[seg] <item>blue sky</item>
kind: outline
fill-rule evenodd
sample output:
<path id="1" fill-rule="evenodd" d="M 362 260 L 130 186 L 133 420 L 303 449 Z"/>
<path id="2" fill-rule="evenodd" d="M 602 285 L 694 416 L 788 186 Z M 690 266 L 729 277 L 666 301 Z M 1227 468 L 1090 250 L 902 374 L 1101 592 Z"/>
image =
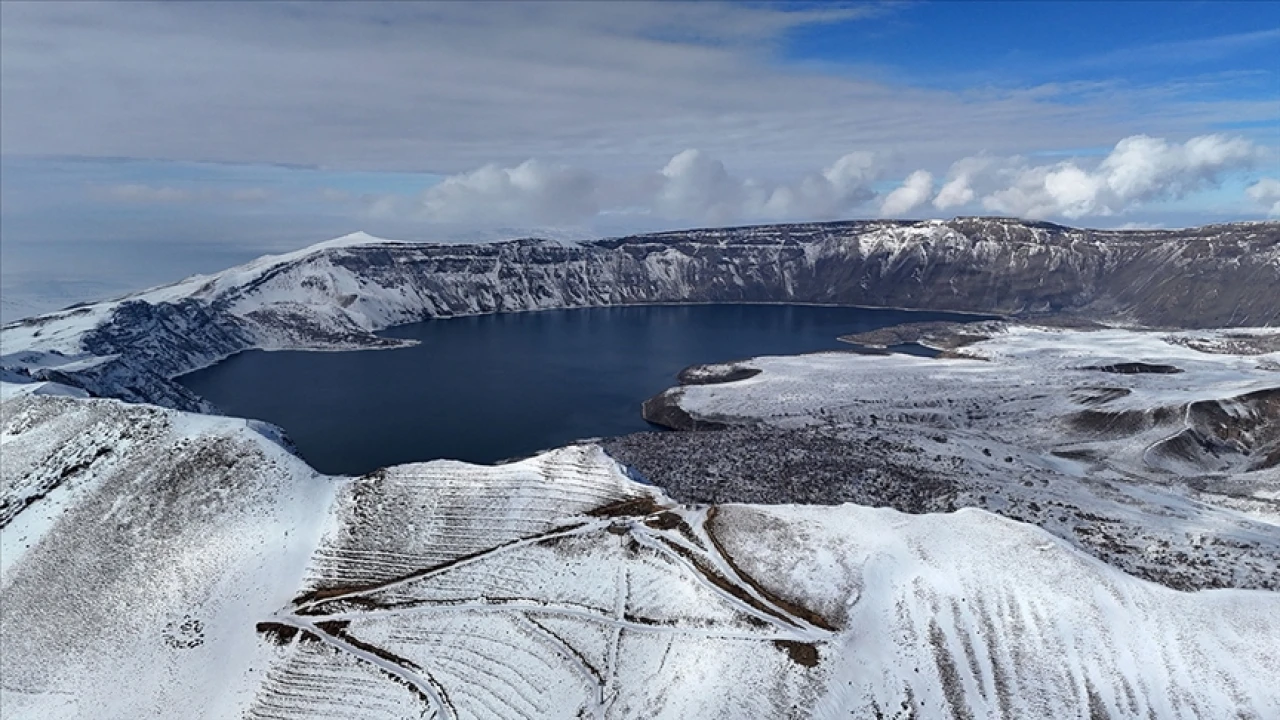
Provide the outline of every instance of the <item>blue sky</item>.
<path id="1" fill-rule="evenodd" d="M 0 7 L 0 288 L 7 313 L 137 289 L 360 229 L 397 238 L 462 241 L 529 233 L 586 236 L 699 225 L 856 217 L 948 217 L 964 214 L 1020 215 L 1085 226 L 1176 226 L 1273 216 L 1280 201 L 1280 3 L 641 3 L 178 3 L 148 4 L 4 2 Z"/>
<path id="2" fill-rule="evenodd" d="M 1274 98 L 1276 88 L 1274 76 L 1280 32 L 1280 4 L 1263 2 L 939 2 L 910 4 L 876 17 L 800 28 L 789 35 L 784 53 L 790 61 L 841 64 L 883 72 L 883 77 L 922 86 L 962 89 L 986 85 L 1009 88 L 1046 83 L 1120 81 L 1136 85 L 1163 85 L 1172 81 L 1220 75 L 1215 91 L 1232 95 Z"/>

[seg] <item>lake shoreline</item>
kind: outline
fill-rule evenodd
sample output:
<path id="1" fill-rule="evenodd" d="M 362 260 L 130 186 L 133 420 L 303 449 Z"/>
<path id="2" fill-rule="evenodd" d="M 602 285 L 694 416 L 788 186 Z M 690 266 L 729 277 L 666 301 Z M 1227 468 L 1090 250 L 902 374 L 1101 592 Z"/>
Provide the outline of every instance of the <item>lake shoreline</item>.
<path id="1" fill-rule="evenodd" d="M 737 361 L 755 356 L 860 351 L 837 339 L 844 334 L 923 320 L 962 322 L 973 316 L 927 311 L 772 303 L 684 303 L 613 306 L 440 318 L 388 328 L 382 337 L 405 342 L 402 353 L 283 351 L 243 352 L 218 364 L 180 377 L 181 384 L 229 415 L 264 420 L 284 428 L 305 459 L 327 474 L 359 474 L 385 465 L 445 458 L 491 464 L 591 437 L 612 437 L 654 429 L 643 409 L 644 401 L 672 385 L 688 366 Z"/>

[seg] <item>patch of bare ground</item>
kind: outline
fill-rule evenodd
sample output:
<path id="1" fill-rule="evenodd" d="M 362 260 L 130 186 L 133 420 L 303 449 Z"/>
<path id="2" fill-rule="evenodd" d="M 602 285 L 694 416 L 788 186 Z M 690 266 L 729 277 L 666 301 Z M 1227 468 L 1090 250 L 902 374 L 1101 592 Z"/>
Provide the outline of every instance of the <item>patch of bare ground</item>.
<path id="1" fill-rule="evenodd" d="M 1168 343 L 1185 347 L 1207 354 L 1224 354 L 1253 356 L 1280 352 L 1280 332 L 1254 334 L 1248 333 L 1231 332 L 1213 336 L 1200 337 L 1180 335 L 1171 335 L 1163 338 Z"/>
<path id="2" fill-rule="evenodd" d="M 324 621 L 315 623 L 315 628 L 320 632 L 351 647 L 370 654 L 396 666 L 407 672 L 418 673 L 423 670 L 420 666 L 381 647 L 361 640 L 346 632 L 350 621 Z M 260 633 L 276 635 L 273 639 L 277 644 L 283 645 L 300 633 L 300 639 L 314 643 L 325 643 L 324 638 L 318 636 L 312 631 L 272 622 L 264 622 L 257 625 Z M 408 690 L 429 709 L 436 709 L 436 702 L 418 686 L 384 667 L 375 666 L 376 670 L 382 675 Z M 281 627 L 292 630 L 292 634 L 282 635 Z M 447 695 L 441 694 L 441 701 L 449 703 Z M 282 642 L 281 637 L 287 638 Z"/>
<path id="3" fill-rule="evenodd" d="M 1103 405 L 1113 401 L 1130 395 L 1132 391 L 1127 388 L 1104 387 L 1080 387 L 1073 390 L 1070 394 L 1070 398 L 1075 402 L 1082 405 L 1090 406 Z"/>
<path id="4" fill-rule="evenodd" d="M 1071 430 L 1097 437 L 1113 438 L 1130 436 L 1155 427 L 1172 423 L 1179 419 L 1181 415 L 1179 408 L 1163 408 L 1122 410 L 1114 411 L 1095 409 L 1087 409 L 1067 415 L 1063 420 Z"/>
<path id="5" fill-rule="evenodd" d="M 1172 365 L 1136 361 L 1132 362 L 1124 362 L 1104 365 L 1086 366 L 1079 369 L 1118 374 L 1174 374 L 1183 373 L 1182 369 Z"/>
<path id="6" fill-rule="evenodd" d="M 369 653 L 403 668 L 417 672 L 422 669 L 418 664 L 388 651 L 382 647 L 365 642 L 346 632 L 351 622 L 346 620 L 316 621 L 316 627 L 331 636 L 340 639 L 351 646 Z"/>
<path id="7" fill-rule="evenodd" d="M 946 433 L 882 434 L 874 427 L 856 431 L 821 428 L 790 429 L 760 426 L 709 433 L 645 433 L 606 440 L 602 443 L 609 454 L 661 488 L 679 502 L 715 505 L 730 503 L 820 505 L 846 503 L 890 508 L 909 513 L 949 512 L 961 507 L 978 507 L 1014 520 L 1038 525 L 1084 551 L 1134 575 L 1177 589 L 1239 588 L 1274 589 L 1278 578 L 1266 569 L 1274 563 L 1275 547 L 1267 544 L 1194 548 L 1180 526 L 1133 527 L 1119 520 L 1126 515 L 1104 486 L 1013 462 L 998 452 L 978 458 L 952 456 Z M 1248 498 L 1255 503 L 1261 478 L 1234 484 L 1216 476 L 1186 481 L 1189 490 Z M 1100 431 L 1134 430 L 1135 417 L 1112 417 L 1104 412 L 1080 418 L 1091 439 Z M 1100 473 L 1106 466 L 1106 455 L 1086 446 L 1054 448 L 1051 455 L 1088 464 Z M 1260 467 L 1280 456 L 1265 431 L 1252 430 L 1253 450 L 1243 460 Z M 1147 427 L 1171 419 L 1181 420 L 1183 413 L 1176 407 L 1136 419 L 1136 426 Z M 1257 532 L 1250 522 L 1240 521 L 1224 534 Z"/>
<path id="8" fill-rule="evenodd" d="M 646 495 L 622 500 L 599 507 L 587 512 L 587 516 L 598 517 L 641 517 L 653 514 L 664 510 L 663 506 L 657 504 L 652 497 Z"/>
<path id="9" fill-rule="evenodd" d="M 1148 459 L 1157 462 L 1175 462 L 1202 469 L 1206 472 L 1227 472 L 1267 470 L 1276 467 L 1280 454 L 1280 386 L 1260 390 L 1221 400 L 1207 400 L 1190 403 L 1184 410 L 1186 428 L 1154 445 L 1149 450 Z"/>
<path id="10" fill-rule="evenodd" d="M 930 622 L 929 642 L 932 648 L 935 664 L 942 682 L 943 692 L 955 720 L 974 720 L 965 700 L 965 691 L 958 666 L 948 647 L 945 636 L 940 626 L 935 622 Z"/>
<path id="11" fill-rule="evenodd" d="M 272 621 L 263 621 L 256 624 L 255 628 L 258 633 L 262 635 L 269 641 L 276 645 L 285 646 L 292 642 L 299 632 L 298 628 L 290 625 Z"/>
<path id="12" fill-rule="evenodd" d="M 838 629 L 835 624 L 820 614 L 782 597 L 764 586 L 751 575 L 743 570 L 721 544 L 717 537 L 716 520 L 718 516 L 718 508 L 712 507 L 707 511 L 704 529 L 716 550 L 739 578 L 769 602 L 795 617 L 799 617 L 815 627 L 834 632 Z"/>
<path id="13" fill-rule="evenodd" d="M 65 467 L 56 477 L 52 477 L 38 489 L 26 495 L 15 497 L 6 494 L 0 498 L 0 530 L 5 527 L 26 508 L 43 499 L 66 480 L 89 469 L 94 462 L 112 452 L 111 447 L 101 447 L 88 459 Z"/>
<path id="14" fill-rule="evenodd" d="M 669 511 L 665 511 L 649 517 L 645 519 L 645 524 L 652 528 L 662 530 L 669 530 L 678 528 L 685 524 L 683 519 L 679 514 Z"/>
<path id="15" fill-rule="evenodd" d="M 1004 324 L 990 321 L 962 322 L 932 321 L 930 322 L 907 323 L 870 331 L 840 336 L 839 341 L 867 348 L 880 348 L 913 343 L 922 344 L 943 350 L 952 350 L 989 339 Z"/>
<path id="16" fill-rule="evenodd" d="M 774 646 L 786 652 L 791 661 L 801 666 L 809 668 L 816 667 L 821 659 L 817 646 L 813 643 L 809 643 L 790 640 L 773 640 Z"/>
<path id="17" fill-rule="evenodd" d="M 675 430 L 696 431 L 714 431 L 726 429 L 729 424 L 713 419 L 695 417 L 682 408 L 678 402 L 683 389 L 677 386 L 645 400 L 642 404 L 641 414 L 644 420 L 655 425 Z"/>
<path id="18" fill-rule="evenodd" d="M 770 616 L 784 623 L 791 624 L 791 619 L 783 611 L 762 602 L 743 588 L 722 575 L 694 553 L 683 546 L 660 537 L 659 540 L 666 548 L 687 560 L 701 576 L 720 589 L 759 612 Z M 754 588 L 754 582 L 737 573 L 740 577 Z"/>
<path id="19" fill-rule="evenodd" d="M 823 428 L 787 429 L 755 427 L 726 429 L 713 433 L 653 432 L 606 439 L 601 444 L 612 457 L 629 466 L 680 502 L 703 504 L 742 503 L 856 504 L 893 507 L 906 512 L 935 512 L 955 509 L 956 482 L 914 460 L 915 450 L 883 437 L 854 438 Z"/>

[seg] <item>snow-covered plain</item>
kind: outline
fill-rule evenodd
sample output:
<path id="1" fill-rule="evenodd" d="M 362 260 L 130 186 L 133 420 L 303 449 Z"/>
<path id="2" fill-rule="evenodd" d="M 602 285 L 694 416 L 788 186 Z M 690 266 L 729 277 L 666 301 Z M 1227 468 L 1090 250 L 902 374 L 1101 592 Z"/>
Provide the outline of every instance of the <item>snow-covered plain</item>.
<path id="1" fill-rule="evenodd" d="M 1254 353 L 1214 352 L 1198 349 L 1236 341 L 1271 348 L 1280 340 L 1280 331 L 1261 328 L 1169 333 L 1123 329 L 1072 330 L 1001 323 L 988 325 L 990 338 L 952 351 L 945 357 L 881 356 L 839 352 L 753 359 L 732 364 L 721 372 L 742 368 L 760 372 L 736 382 L 689 385 L 673 391 L 679 406 L 696 418 L 734 422 L 761 420 L 784 427 L 818 424 L 867 424 L 873 414 L 879 423 L 971 431 L 1038 451 L 1066 451 L 1080 458 L 1097 449 L 1101 465 L 1151 480 L 1166 471 L 1210 477 L 1228 474 L 1265 481 L 1280 478 L 1280 431 L 1270 407 L 1280 401 L 1280 349 Z M 1210 405 L 1238 423 L 1197 423 L 1196 412 L 1208 412 Z M 1197 434 L 1195 448 L 1169 448 L 1167 440 L 1189 430 Z M 1277 488 L 1259 486 L 1244 494 L 1274 499 Z M 1056 467 L 1084 472 L 1090 464 L 1055 463 Z"/>
<path id="2" fill-rule="evenodd" d="M 1083 331 L 986 323 L 990 337 L 936 359 L 837 352 L 788 357 L 766 357 L 702 369 L 699 374 L 746 377 L 731 382 L 688 385 L 668 390 L 659 400 L 683 410 L 694 422 L 753 427 L 763 447 L 771 427 L 853 447 L 865 446 L 868 440 L 894 448 L 887 456 L 850 464 L 848 474 L 853 477 L 884 467 L 903 478 L 943 478 L 926 509 L 981 508 L 1039 526 L 1118 567 L 1177 588 L 1236 587 L 1280 589 L 1280 354 L 1275 350 L 1280 334 L 1273 330 L 1162 332 L 1109 329 Z M 768 493 L 768 480 L 734 478 L 740 489 L 716 497 L 746 495 L 788 501 L 786 492 Z M 768 475 L 767 463 L 749 453 L 727 449 L 728 463 L 743 457 L 755 473 Z M 714 433 L 677 443 L 719 447 Z M 1116 372 L 1139 363 L 1176 372 Z M 659 436 L 653 453 L 680 452 Z M 824 501 L 820 490 L 805 495 L 810 500 Z M 747 448 L 750 437 L 734 441 Z"/>
<path id="3" fill-rule="evenodd" d="M 1280 713 L 1280 594 L 1245 590 L 1180 592 L 1132 577 L 1031 526 L 975 510 L 915 516 L 859 506 L 678 506 L 652 486 L 639 484 L 596 446 L 574 446 L 495 468 L 443 462 L 395 467 L 360 479 L 319 477 L 275 442 L 268 429 L 245 423 L 105 400 L 20 393 L 8 389 L 3 411 L 4 502 L 25 505 L 3 528 L 0 696 L 7 717 L 179 718 L 956 717 L 1274 717 Z"/>

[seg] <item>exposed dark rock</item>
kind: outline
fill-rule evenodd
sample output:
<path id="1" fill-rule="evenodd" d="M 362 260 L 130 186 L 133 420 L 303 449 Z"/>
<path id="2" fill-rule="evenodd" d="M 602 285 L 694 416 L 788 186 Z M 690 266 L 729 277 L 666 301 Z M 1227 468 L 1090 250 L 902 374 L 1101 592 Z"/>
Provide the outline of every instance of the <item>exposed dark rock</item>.
<path id="1" fill-rule="evenodd" d="M 849 503 L 913 513 L 948 512 L 971 506 L 1044 528 L 1100 559 L 1139 577 L 1179 590 L 1237 587 L 1272 590 L 1280 588 L 1280 579 L 1274 575 L 1274 545 L 1222 540 L 1222 546 L 1200 547 L 1179 524 L 1132 524 L 1127 502 L 1114 502 L 1112 490 L 1036 468 L 1010 464 L 987 451 L 977 460 L 953 454 L 936 454 L 918 431 L 880 433 L 873 429 L 818 427 L 791 429 L 762 425 L 730 428 L 714 433 L 650 432 L 602 440 L 605 451 L 681 502 L 704 504 L 746 503 L 823 505 Z M 1246 496 L 1258 489 L 1256 473 L 1251 479 L 1228 475 L 1201 478 L 1190 485 L 1209 492 Z M 1087 461 L 1093 457 L 1089 451 L 1061 450 L 1052 454 Z M 1256 533 L 1266 526 L 1246 520 Z"/>
<path id="2" fill-rule="evenodd" d="M 1082 387 L 1075 390 L 1071 395 L 1071 399 L 1080 404 L 1090 406 L 1102 405 L 1131 394 L 1131 390 L 1127 388 L 1105 387 Z"/>
<path id="3" fill-rule="evenodd" d="M 952 479 L 903 457 L 913 451 L 889 440 L 875 437 L 856 439 L 820 428 L 789 430 L 768 427 L 738 428 L 712 433 L 640 433 L 601 441 L 607 452 L 665 490 L 673 498 L 687 503 L 836 504 L 848 502 L 873 506 L 886 506 L 912 513 L 954 510 L 956 485 Z"/>
<path id="4" fill-rule="evenodd" d="M 954 349 L 990 338 L 988 332 L 999 325 L 987 322 L 962 323 L 937 321 L 935 322 L 905 323 L 887 328 L 841 336 L 839 340 L 849 343 L 870 348 L 883 348 L 911 343 L 922 344 L 935 348 Z"/>
<path id="5" fill-rule="evenodd" d="M 1174 423 L 1182 417 L 1179 408 L 1163 408 L 1136 409 L 1113 411 L 1102 409 L 1087 409 L 1068 415 L 1065 419 L 1067 426 L 1074 431 L 1087 434 L 1095 438 L 1114 438 L 1131 436 L 1157 426 Z"/>
<path id="6" fill-rule="evenodd" d="M 81 342 L 86 351 L 101 356 L 120 354 L 133 358 L 141 356 L 146 358 L 146 370 L 168 378 L 206 364 L 209 354 L 225 355 L 244 349 L 253 343 L 253 335 L 241 319 L 229 313 L 219 303 L 209 305 L 187 297 L 175 303 L 155 304 L 135 300 L 122 303 L 107 321 L 87 332 Z"/>
<path id="7" fill-rule="evenodd" d="M 677 381 L 682 385 L 704 385 L 728 383 L 750 378 L 761 373 L 759 369 L 733 365 L 719 365 L 697 364 L 683 369 L 677 376 Z"/>
<path id="8" fill-rule="evenodd" d="M 1181 368 L 1166 364 L 1155 364 L 1143 362 L 1124 362 L 1112 364 L 1084 367 L 1080 369 L 1120 374 L 1175 374 L 1183 372 Z"/>
<path id="9" fill-rule="evenodd" d="M 1262 334 L 1228 333 L 1212 339 L 1177 336 L 1171 336 L 1165 339 L 1169 342 L 1185 346 L 1197 351 L 1212 354 L 1257 355 L 1280 352 L 1280 334 Z"/>
<path id="10" fill-rule="evenodd" d="M 673 388 L 646 400 L 642 405 L 642 416 L 647 422 L 673 430 L 692 431 L 702 431 L 721 430 L 729 426 L 718 421 L 695 418 L 678 405 L 679 388 Z"/>
<path id="11" fill-rule="evenodd" d="M 1172 470 L 1235 473 L 1280 467 L 1280 387 L 1260 390 L 1224 400 L 1210 400 L 1191 403 L 1184 411 L 1187 427 L 1180 432 L 1152 446 L 1147 452 L 1146 461 L 1153 466 Z"/>

